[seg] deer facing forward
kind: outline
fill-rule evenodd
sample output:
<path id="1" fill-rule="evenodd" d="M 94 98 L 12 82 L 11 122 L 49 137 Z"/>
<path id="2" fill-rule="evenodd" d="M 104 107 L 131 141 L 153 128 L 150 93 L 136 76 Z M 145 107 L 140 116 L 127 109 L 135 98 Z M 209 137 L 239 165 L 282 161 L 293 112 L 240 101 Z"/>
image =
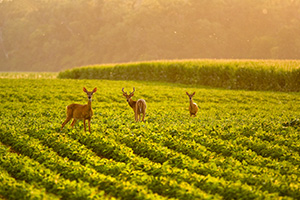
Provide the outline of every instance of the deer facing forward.
<path id="1" fill-rule="evenodd" d="M 84 86 L 83 91 L 87 94 L 88 100 L 88 104 L 83 105 L 74 103 L 67 106 L 67 115 L 66 119 L 63 123 L 61 129 L 62 130 L 66 123 L 67 124 L 73 117 L 73 120 L 71 124 L 72 128 L 74 126 L 77 120 L 83 120 L 84 126 L 84 130 L 86 133 L 86 125 L 85 121 L 88 120 L 89 132 L 91 132 L 90 123 L 90 121 L 93 115 L 92 107 L 91 106 L 92 96 L 97 90 L 97 88 L 94 88 L 92 92 L 88 92 L 86 88 Z"/>
<path id="2" fill-rule="evenodd" d="M 141 114 L 143 114 L 142 120 L 144 123 L 144 119 L 146 112 L 146 107 L 147 109 L 146 103 L 144 99 L 139 99 L 136 101 L 134 101 L 130 98 L 133 96 L 134 96 L 135 89 L 133 86 L 133 92 L 130 92 L 129 96 L 127 93 L 128 92 L 124 92 L 124 88 L 122 88 L 123 96 L 125 96 L 127 101 L 129 105 L 133 110 L 135 114 L 135 121 L 141 121 Z"/>
<path id="3" fill-rule="evenodd" d="M 195 117 L 198 111 L 198 107 L 197 104 L 193 102 L 192 97 L 195 95 L 195 91 L 193 94 L 189 94 L 187 91 L 186 93 L 189 97 L 190 102 L 189 109 L 190 114 L 191 118 L 193 114 Z"/>

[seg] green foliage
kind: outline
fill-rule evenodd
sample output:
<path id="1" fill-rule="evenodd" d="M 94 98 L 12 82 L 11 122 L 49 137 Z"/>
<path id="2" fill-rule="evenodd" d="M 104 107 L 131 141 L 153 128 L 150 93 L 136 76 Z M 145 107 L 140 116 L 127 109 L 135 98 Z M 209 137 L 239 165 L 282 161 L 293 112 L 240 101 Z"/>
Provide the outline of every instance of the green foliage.
<path id="1" fill-rule="evenodd" d="M 76 66 L 80 66 L 101 63 L 117 63 L 137 61 L 168 59 L 197 59 L 201 58 L 234 59 L 299 59 L 300 39 L 300 21 L 298 17 L 300 9 L 300 0 L 294 0 L 242 0 L 213 0 L 209 1 L 189 0 L 75 0 L 0 0 L 0 61 L 1 71 L 58 71 Z"/>
<path id="2" fill-rule="evenodd" d="M 171 83 L 132 81 L 51 79 L 6 78 L 0 80 L 0 121 L 0 197 L 11 199 L 172 199 L 299 199 L 300 158 L 299 123 L 300 93 L 285 93 L 216 89 Z M 83 87 L 91 88 L 97 87 L 92 104 L 94 114 L 91 124 L 92 133 L 83 131 L 83 122 L 78 122 L 72 130 L 68 124 L 61 133 L 60 128 L 66 116 L 65 107 L 72 103 L 86 103 L 86 96 L 82 90 Z M 134 123 L 134 114 L 122 94 L 122 86 L 127 90 L 136 89 L 133 99 L 144 98 L 147 103 L 146 123 Z M 197 117 L 190 118 L 188 108 L 189 104 L 186 92 L 196 91 L 194 100 L 200 108 Z"/>
<path id="3" fill-rule="evenodd" d="M 300 91 L 300 74 L 299 61 L 281 61 L 263 60 L 259 61 L 241 60 L 195 60 L 193 61 L 165 61 L 147 62 L 111 65 L 99 65 L 70 69 L 59 73 L 58 78 L 87 79 L 131 80 L 158 81 L 198 85 L 203 85 L 215 87 L 220 87 L 228 89 L 264 90 L 285 91 L 285 92 L 296 91 Z"/>

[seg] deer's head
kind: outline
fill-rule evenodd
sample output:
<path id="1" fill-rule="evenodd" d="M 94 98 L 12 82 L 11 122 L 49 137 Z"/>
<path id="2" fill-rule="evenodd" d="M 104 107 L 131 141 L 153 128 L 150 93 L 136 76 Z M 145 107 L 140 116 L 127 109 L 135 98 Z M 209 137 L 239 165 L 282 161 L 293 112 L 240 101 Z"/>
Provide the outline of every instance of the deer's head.
<path id="1" fill-rule="evenodd" d="M 124 88 L 122 88 L 123 96 L 125 96 L 125 97 L 128 103 L 133 95 L 134 97 L 135 87 L 133 87 L 133 92 L 130 92 L 130 94 L 126 94 L 128 93 L 124 91 Z"/>
<path id="2" fill-rule="evenodd" d="M 90 92 L 88 91 L 87 90 L 84 86 L 83 90 L 87 95 L 89 101 L 92 101 L 92 97 L 93 93 L 95 93 L 97 90 L 97 88 L 94 88 L 93 91 Z"/>
<path id="3" fill-rule="evenodd" d="M 190 95 L 187 91 L 186 93 L 189 97 L 190 100 L 192 100 L 192 98 L 195 94 L 195 92 L 194 92 L 191 94 Z"/>

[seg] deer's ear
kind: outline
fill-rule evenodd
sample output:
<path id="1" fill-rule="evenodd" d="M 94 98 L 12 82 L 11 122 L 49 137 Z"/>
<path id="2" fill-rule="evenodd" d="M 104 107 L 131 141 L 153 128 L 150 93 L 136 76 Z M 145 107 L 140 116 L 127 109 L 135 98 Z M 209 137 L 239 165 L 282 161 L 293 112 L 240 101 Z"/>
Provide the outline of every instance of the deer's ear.
<path id="1" fill-rule="evenodd" d="M 186 92 L 187 95 L 190 95 L 188 94 L 190 93 Z"/>
<path id="2" fill-rule="evenodd" d="M 97 91 L 97 88 L 94 88 L 93 91 L 93 93 Z"/>
<path id="3" fill-rule="evenodd" d="M 124 94 L 123 92 L 123 96 L 126 96 L 125 92 Z"/>
<path id="4" fill-rule="evenodd" d="M 195 95 L 195 93 L 194 91 L 192 95 Z"/>
<path id="5" fill-rule="evenodd" d="M 83 88 L 83 91 L 86 92 L 87 92 L 87 90 L 84 86 Z"/>

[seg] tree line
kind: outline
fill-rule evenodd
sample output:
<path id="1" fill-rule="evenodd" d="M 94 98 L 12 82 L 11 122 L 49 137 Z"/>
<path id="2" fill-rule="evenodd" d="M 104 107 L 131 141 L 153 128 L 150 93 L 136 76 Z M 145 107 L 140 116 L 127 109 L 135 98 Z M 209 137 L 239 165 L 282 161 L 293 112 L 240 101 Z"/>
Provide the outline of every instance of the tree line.
<path id="1" fill-rule="evenodd" d="M 156 0 L 19 0 L 0 0 L 0 71 L 57 71 L 83 65 L 166 59 L 198 59 L 205 58 L 228 59 L 300 59 L 300 0 L 294 0 Z"/>

